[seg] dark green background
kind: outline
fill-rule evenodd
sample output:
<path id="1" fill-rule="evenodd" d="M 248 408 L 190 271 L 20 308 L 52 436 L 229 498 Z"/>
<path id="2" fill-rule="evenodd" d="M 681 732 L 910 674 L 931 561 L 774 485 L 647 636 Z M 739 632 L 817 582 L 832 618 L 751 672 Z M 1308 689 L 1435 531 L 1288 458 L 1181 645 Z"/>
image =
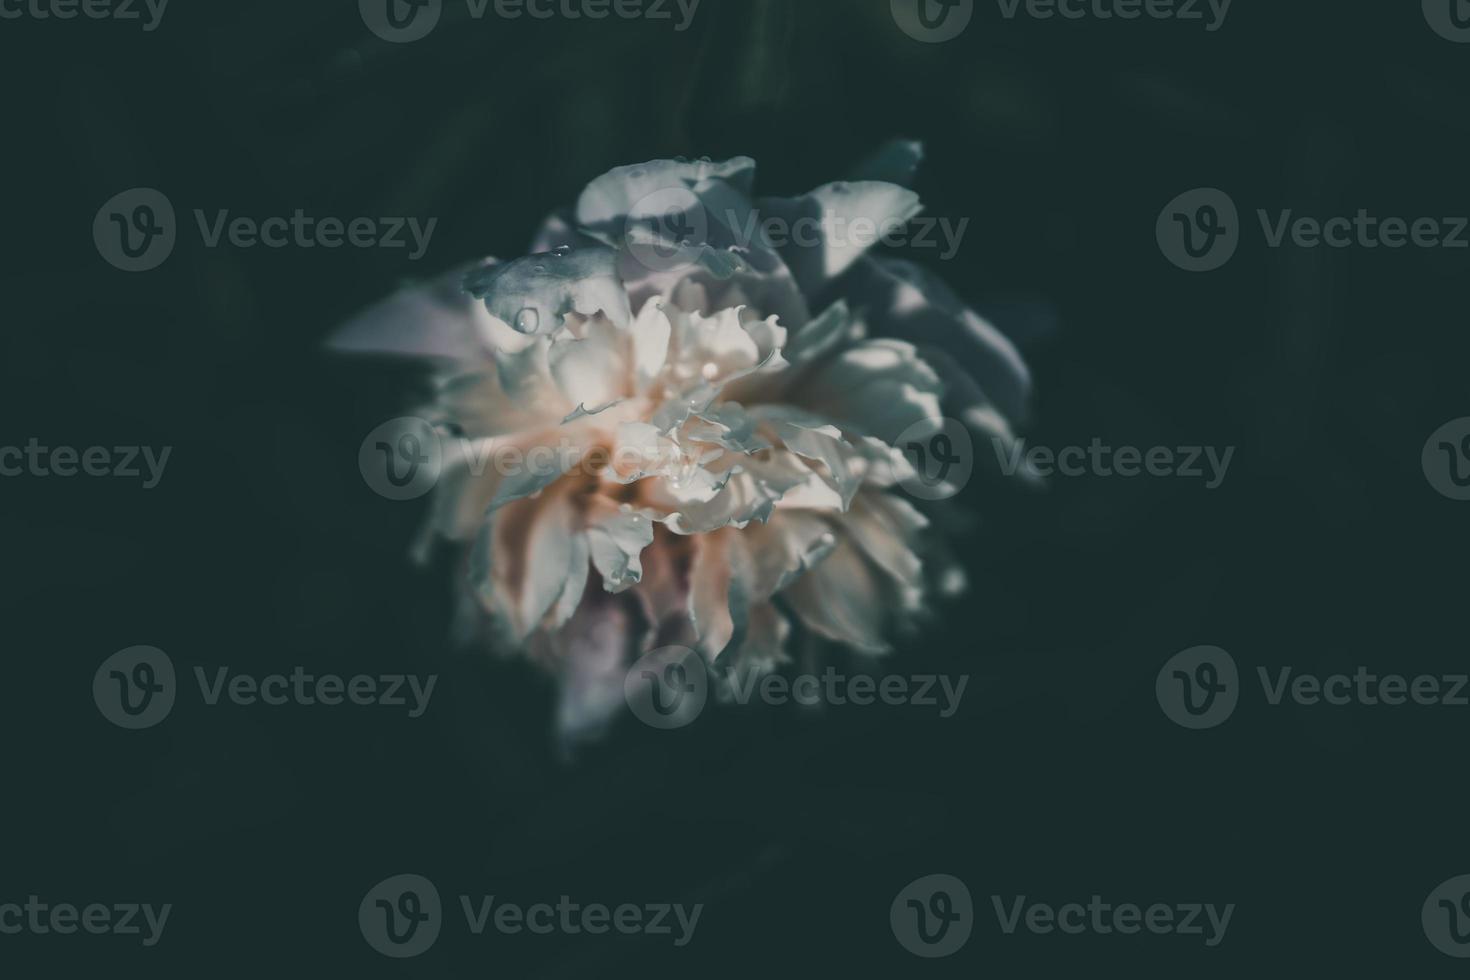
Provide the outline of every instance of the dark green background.
<path id="1" fill-rule="evenodd" d="M 1006 21 L 985 1 L 958 41 L 923 46 L 898 31 L 883 0 L 704 0 L 689 33 L 664 23 L 446 22 L 426 41 L 394 47 L 369 36 L 352 3 L 173 3 L 155 33 L 117 22 L 0 21 L 4 151 L 0 444 L 175 446 L 161 486 L 98 479 L 0 480 L 6 652 L 0 900 L 173 902 L 164 942 L 149 951 L 122 937 L 0 936 L 0 972 L 38 978 L 87 967 L 140 976 L 580 977 L 585 976 L 1055 976 L 1068 969 L 1165 977 L 1313 972 L 1450 976 L 1464 971 L 1424 940 L 1418 908 L 1435 884 L 1470 869 L 1464 817 L 1467 708 L 1265 708 L 1255 666 L 1432 673 L 1466 671 L 1464 546 L 1470 506 L 1439 497 L 1423 479 L 1419 449 L 1435 427 L 1469 413 L 1463 251 L 1265 249 L 1255 207 L 1311 215 L 1464 216 L 1470 52 L 1431 33 L 1416 4 L 1236 1 L 1222 30 L 1173 21 Z M 974 302 L 1044 298 L 1059 324 L 1025 348 L 1038 383 L 1032 442 L 1237 446 L 1221 490 L 1185 480 L 1062 479 L 1040 494 L 981 479 L 964 496 L 981 521 L 961 547 L 974 588 L 886 667 L 973 675 L 958 717 L 912 708 L 710 710 L 689 730 L 657 733 L 629 720 L 568 765 L 553 751 L 550 685 L 527 666 L 450 649 L 448 566 L 416 572 L 405 557 L 422 509 L 373 496 L 356 470 L 358 442 L 416 394 L 413 371 L 323 357 L 324 334 L 399 281 L 485 254 L 518 255 L 539 218 L 608 167 L 666 155 L 756 156 L 766 192 L 796 192 L 837 177 L 865 151 L 896 135 L 924 139 L 930 156 L 917 184 L 932 214 L 973 222 L 955 261 L 918 254 Z M 690 947 L 651 938 L 469 938 L 452 923 L 430 954 L 400 963 L 378 957 L 357 933 L 357 901 L 386 875 L 427 874 L 445 896 L 491 893 L 513 901 L 706 902 Z M 99 662 L 133 643 L 161 646 L 181 669 L 442 674 L 427 716 L 340 708 L 204 708 L 188 693 L 162 726 L 129 734 L 103 721 L 87 693 Z M 439 216 L 430 252 L 203 249 L 191 227 L 160 270 L 129 276 L 106 265 L 91 244 L 92 215 L 114 193 L 140 184 L 164 190 L 180 213 Z M 1062 903 L 1096 894 L 1112 901 L 1237 903 L 1228 938 L 1001 936 L 988 907 L 992 893 Z M 1154 673 L 1178 649 L 1223 645 L 1252 679 L 1236 716 L 1215 731 L 1185 732 L 1154 703 Z M 1227 189 L 1253 229 L 1223 270 L 1192 276 L 1164 261 L 1153 221 L 1167 200 L 1196 185 Z M 950 960 L 918 961 L 892 939 L 888 902 L 911 879 L 940 871 L 964 878 L 979 904 L 975 936 Z"/>

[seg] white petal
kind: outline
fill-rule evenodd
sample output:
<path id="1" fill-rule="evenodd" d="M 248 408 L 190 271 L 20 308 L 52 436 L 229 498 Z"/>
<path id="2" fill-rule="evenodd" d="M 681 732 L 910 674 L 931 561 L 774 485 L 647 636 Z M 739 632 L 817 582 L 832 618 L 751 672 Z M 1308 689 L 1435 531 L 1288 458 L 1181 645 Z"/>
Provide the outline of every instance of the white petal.
<path id="1" fill-rule="evenodd" d="M 754 524 L 742 531 L 739 540 L 749 556 L 751 568 L 751 597 L 753 601 L 762 601 L 775 595 L 825 558 L 837 544 L 827 520 L 808 512 L 778 510 L 766 524 Z"/>
<path id="2" fill-rule="evenodd" d="M 606 590 L 610 592 L 621 592 L 638 583 L 642 576 L 641 553 L 653 541 L 653 522 L 646 513 L 629 510 L 615 510 L 596 519 L 588 526 L 587 535 L 593 563 L 603 577 Z"/>
<path id="3" fill-rule="evenodd" d="M 785 650 L 785 645 L 790 633 L 790 623 L 770 602 L 753 604 L 748 613 L 745 635 L 729 666 L 739 673 L 750 671 L 762 673 L 769 672 L 790 659 Z"/>
<path id="4" fill-rule="evenodd" d="M 556 630 L 565 625 L 580 606 L 586 588 L 590 567 L 590 545 L 588 537 L 585 533 L 571 535 L 571 546 L 567 554 L 568 559 L 565 585 L 545 625 L 547 629 Z"/>
<path id="5" fill-rule="evenodd" d="M 894 337 L 943 349 L 977 381 L 986 398 L 1013 420 L 1025 418 L 1031 391 L 1031 375 L 1015 346 L 1002 333 L 968 306 L 938 277 L 910 261 L 886 258 L 864 260 L 849 280 L 854 290 L 853 301 L 863 305 L 875 335 Z"/>
<path id="6" fill-rule="evenodd" d="M 486 609 L 497 618 L 515 643 L 523 642 L 562 595 L 568 582 L 568 572 L 578 551 L 573 539 L 582 533 L 570 486 L 564 490 L 532 500 L 520 500 L 489 514 L 477 535 L 470 557 L 470 580 Z"/>
<path id="7" fill-rule="evenodd" d="M 870 493 L 858 496 L 843 522 L 844 529 L 868 558 L 895 581 L 904 610 L 917 611 L 922 603 L 924 584 L 921 561 L 908 546 L 909 535 L 895 514 L 876 502 L 886 495 Z"/>
<path id="8" fill-rule="evenodd" d="M 667 359 L 672 328 L 669 318 L 658 301 L 650 299 L 643 306 L 631 327 L 631 339 L 636 391 L 641 394 L 664 368 Z"/>
<path id="9" fill-rule="evenodd" d="M 625 706 L 624 681 L 632 647 L 633 621 L 628 605 L 615 597 L 590 592 L 588 597 L 563 629 L 549 635 L 542 644 L 541 659 L 550 665 L 558 677 L 560 698 L 557 711 L 557 728 L 564 742 L 571 743 L 599 735 Z"/>
<path id="10" fill-rule="evenodd" d="M 861 478 L 848 467 L 847 458 L 853 448 L 844 441 L 839 430 L 829 425 L 807 427 L 777 418 L 772 423 L 774 430 L 787 449 L 801 457 L 821 463 L 824 468 L 822 474 L 839 494 L 844 511 L 861 485 Z"/>
<path id="11" fill-rule="evenodd" d="M 711 179 L 724 180 L 748 195 L 754 177 L 755 161 L 748 157 L 736 157 L 724 162 L 658 160 L 616 168 L 592 181 L 579 197 L 576 208 L 576 222 L 585 228 L 621 233 L 623 220 L 645 199 L 664 190 L 693 187 Z"/>
<path id="12" fill-rule="evenodd" d="M 540 367 L 536 356 L 524 353 L 499 355 L 494 369 L 442 376 L 437 382 L 433 409 L 445 422 L 453 422 L 463 434 L 473 439 L 522 433 L 535 428 L 556 423 L 565 403 L 549 377 Z"/>
<path id="13" fill-rule="evenodd" d="M 789 243 L 779 250 L 805 293 L 812 296 L 855 263 L 893 227 L 908 221 L 922 211 L 918 196 L 904 187 L 880 181 L 854 181 L 824 185 L 801 197 L 761 199 L 758 203 L 761 215 L 780 219 L 792 232 Z M 812 235 L 794 233 L 803 223 L 811 224 L 813 231 L 820 229 L 816 244 L 801 244 L 812 240 Z M 871 223 L 872 229 L 853 227 L 856 221 Z"/>
<path id="14" fill-rule="evenodd" d="M 658 428 L 651 424 L 642 422 L 622 422 L 616 429 L 611 456 L 611 465 L 605 473 L 608 477 L 624 484 L 633 483 L 650 475 L 663 472 L 677 450 L 673 441 L 661 434 Z"/>
<path id="15" fill-rule="evenodd" d="M 618 273 L 618 255 L 613 249 L 600 246 L 537 254 L 475 272 L 465 279 L 465 289 L 481 300 L 492 315 L 524 334 L 540 336 L 552 334 L 562 325 L 564 316 L 573 312 L 588 317 L 601 313 L 623 328 L 631 318 L 626 294 Z"/>
<path id="16" fill-rule="evenodd" d="M 536 465 L 531 465 L 528 454 L 525 464 L 500 477 L 486 512 L 492 513 L 509 504 L 538 493 L 561 478 L 576 463 L 572 453 L 549 452 L 536 454 Z"/>
<path id="17" fill-rule="evenodd" d="M 585 325 L 585 340 L 554 340 L 548 350 L 548 363 L 551 373 L 562 393 L 568 401 L 584 406 L 605 406 L 628 395 L 628 373 L 624 353 L 625 336 L 609 321 L 598 317 Z"/>
<path id="18" fill-rule="evenodd" d="M 790 363 L 798 366 L 820 359 L 842 341 L 851 337 L 853 328 L 851 315 L 846 303 L 838 301 L 795 333 L 784 347 L 783 354 Z"/>
<path id="19" fill-rule="evenodd" d="M 796 580 L 784 592 L 793 609 L 810 629 L 825 637 L 871 653 L 887 652 L 889 647 L 883 638 L 885 598 L 872 569 L 851 542 L 841 541 L 823 561 Z"/>
<path id="20" fill-rule="evenodd" d="M 891 340 L 875 340 L 856 345 L 829 362 L 822 363 L 800 386 L 797 402 L 839 422 L 846 429 L 874 436 L 892 445 L 907 430 L 922 423 L 937 429 L 942 418 L 940 403 L 942 385 L 936 373 L 918 357 L 913 345 Z"/>
<path id="21" fill-rule="evenodd" d="M 748 604 L 748 571 L 745 567 L 742 550 L 731 547 L 735 540 L 733 530 L 701 536 L 698 540 L 690 574 L 689 612 L 697 634 L 699 648 L 710 661 L 716 659 L 745 628 Z"/>
<path id="22" fill-rule="evenodd" d="M 493 258 L 461 266 L 427 282 L 406 287 L 353 317 L 329 337 L 326 347 L 337 352 L 392 355 L 469 362 L 481 361 L 498 342 L 511 339 L 498 334 L 495 319 L 462 288 L 465 275 L 495 264 Z"/>
<path id="23" fill-rule="evenodd" d="M 738 309 L 725 309 L 708 318 L 696 313 L 681 320 L 679 336 L 679 360 L 710 382 L 753 368 L 760 362 L 762 354 L 755 340 L 741 322 Z"/>
<path id="24" fill-rule="evenodd" d="M 748 473 L 740 471 L 730 471 L 717 485 L 718 491 L 704 499 L 694 499 L 672 493 L 667 480 L 655 491 L 653 504 L 663 515 L 660 520 L 671 530 L 680 535 L 695 535 L 708 533 L 728 527 L 743 528 L 754 522 L 768 519 L 781 495 Z"/>

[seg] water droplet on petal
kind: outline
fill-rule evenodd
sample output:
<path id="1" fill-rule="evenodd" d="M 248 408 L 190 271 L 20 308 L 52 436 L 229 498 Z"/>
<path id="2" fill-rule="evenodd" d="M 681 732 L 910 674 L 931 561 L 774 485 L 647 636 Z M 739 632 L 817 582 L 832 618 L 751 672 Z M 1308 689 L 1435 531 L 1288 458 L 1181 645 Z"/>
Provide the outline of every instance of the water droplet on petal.
<path id="1" fill-rule="evenodd" d="M 540 324 L 539 312 L 535 308 L 527 307 L 519 312 L 513 325 L 515 330 L 523 334 L 532 334 L 536 332 Z"/>

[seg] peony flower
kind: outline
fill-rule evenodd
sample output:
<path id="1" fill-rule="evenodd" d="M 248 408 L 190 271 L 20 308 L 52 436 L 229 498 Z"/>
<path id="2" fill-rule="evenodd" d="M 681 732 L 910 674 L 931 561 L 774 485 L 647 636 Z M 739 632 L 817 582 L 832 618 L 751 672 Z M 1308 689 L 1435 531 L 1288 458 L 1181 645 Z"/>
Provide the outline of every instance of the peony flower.
<path id="1" fill-rule="evenodd" d="M 898 227 L 920 211 L 917 195 L 901 184 L 920 159 L 917 144 L 896 143 L 867 169 L 896 179 L 833 183 L 796 198 L 753 198 L 754 161 L 657 161 L 616 169 L 591 182 L 573 208 L 549 217 L 525 258 L 480 261 L 387 299 L 348 324 L 332 341 L 336 349 L 427 357 L 436 365 L 435 398 L 419 413 L 447 438 L 424 544 L 441 538 L 462 548 L 464 600 L 479 638 L 534 659 L 560 680 L 559 728 L 572 738 L 599 730 L 622 701 L 625 673 L 641 652 L 683 644 L 730 671 L 769 671 L 786 662 L 798 636 L 877 655 L 926 608 L 934 592 L 962 587 L 958 566 L 926 534 L 930 522 L 904 488 L 919 486 L 904 443 L 942 432 L 947 412 L 984 437 L 1010 439 L 1008 420 L 1024 410 L 1030 379 L 1012 344 L 916 264 L 869 255 L 878 238 L 857 229 Z"/>

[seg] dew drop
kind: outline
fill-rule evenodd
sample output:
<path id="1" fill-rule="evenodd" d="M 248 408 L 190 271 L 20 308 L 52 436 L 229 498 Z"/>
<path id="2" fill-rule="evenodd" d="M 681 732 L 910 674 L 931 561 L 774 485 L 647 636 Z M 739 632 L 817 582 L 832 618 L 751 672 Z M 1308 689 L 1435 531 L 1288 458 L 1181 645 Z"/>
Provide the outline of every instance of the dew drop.
<path id="1" fill-rule="evenodd" d="M 514 329 L 523 334 L 534 334 L 539 327 L 540 319 L 538 311 L 531 307 L 525 307 L 518 313 L 514 323 Z"/>

